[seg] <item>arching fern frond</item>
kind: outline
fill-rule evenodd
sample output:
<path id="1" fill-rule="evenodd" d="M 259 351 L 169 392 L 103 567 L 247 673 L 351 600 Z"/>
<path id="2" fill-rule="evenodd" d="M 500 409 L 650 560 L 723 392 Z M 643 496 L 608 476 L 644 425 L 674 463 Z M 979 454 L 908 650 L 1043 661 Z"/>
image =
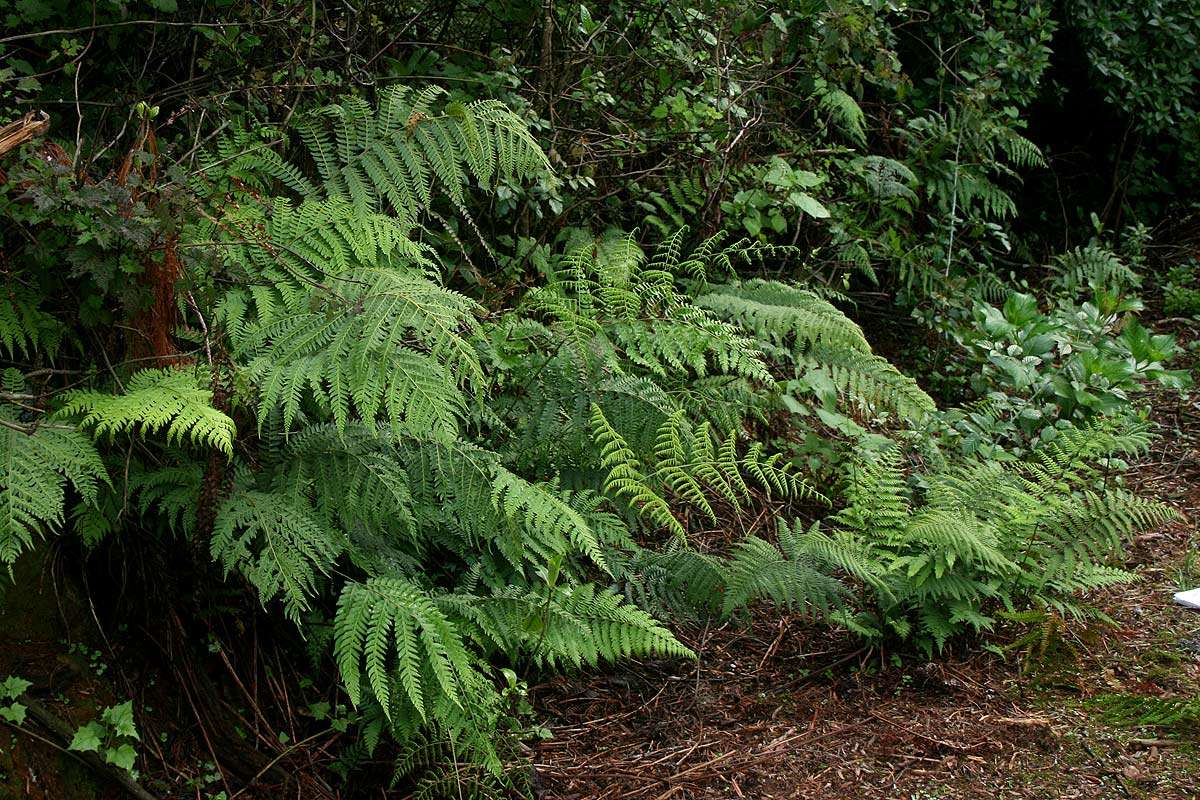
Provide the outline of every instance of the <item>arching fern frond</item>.
<path id="1" fill-rule="evenodd" d="M 0 563 L 9 569 L 22 552 L 32 546 L 34 537 L 57 529 L 64 522 L 67 485 L 72 486 L 86 503 L 95 503 L 101 486 L 110 480 L 99 455 L 87 437 L 75 429 L 55 424 L 43 424 L 26 431 L 20 423 L 16 408 L 0 404 Z"/>
<path id="2" fill-rule="evenodd" d="M 298 170 L 275 155 L 255 149 L 241 157 L 238 167 L 272 176 L 307 199 L 334 199 L 348 202 L 365 212 L 389 209 L 410 227 L 432 203 L 438 189 L 461 211 L 469 181 L 488 186 L 505 179 L 526 179 L 550 172 L 549 163 L 523 121 L 497 100 L 451 101 L 438 109 L 435 102 L 447 92 L 433 85 L 418 92 L 398 83 L 381 90 L 376 110 L 354 96 L 302 118 L 297 127 L 302 142 L 317 171 L 320 184 L 309 183 Z"/>
<path id="3" fill-rule="evenodd" d="M 123 393 L 115 394 L 86 390 L 71 391 L 64 395 L 64 403 L 55 416 L 61 419 L 81 416 L 80 427 L 92 429 L 96 438 L 111 438 L 119 434 L 137 434 L 143 437 L 165 431 L 167 443 L 180 446 L 187 445 L 216 449 L 232 457 L 236 429 L 233 420 L 212 406 L 211 390 L 199 387 L 196 374 L 192 369 L 164 368 L 140 370 L 129 380 Z"/>
<path id="4" fill-rule="evenodd" d="M 481 635 L 515 659 L 525 652 L 539 665 L 593 666 L 603 661 L 616 661 L 632 657 L 661 656 L 691 658 L 695 655 L 651 616 L 637 607 L 624 603 L 619 595 L 607 589 L 597 589 L 591 584 L 552 588 L 546 594 L 510 592 L 489 598 L 465 597 L 446 597 L 443 602 L 476 625 Z"/>
<path id="5" fill-rule="evenodd" d="M 355 412 L 358 418 L 370 422 L 382 415 L 397 431 L 406 430 L 447 440 L 453 437 L 469 398 L 464 389 L 481 383 L 482 372 L 475 352 L 467 340 L 474 330 L 474 302 L 440 286 L 420 273 L 378 269 L 355 271 L 352 281 L 339 282 L 338 291 L 325 297 L 328 306 L 289 314 L 248 334 L 241 348 L 250 360 L 250 373 L 260 388 L 259 422 L 278 406 L 287 428 L 310 396 L 332 419 L 343 430 Z"/>
<path id="6" fill-rule="evenodd" d="M 380 577 L 363 582 L 347 582 L 340 595 L 334 622 L 334 655 L 343 683 L 352 702 L 357 706 L 362 702 L 364 673 L 372 695 L 389 718 L 394 712 L 393 695 L 400 699 L 422 719 L 433 717 L 439 697 L 460 708 L 474 699 L 466 691 L 475 686 L 472 662 L 458 630 L 427 593 L 413 584 L 400 579 Z"/>
<path id="7" fill-rule="evenodd" d="M 696 303 L 715 312 L 722 317 L 735 321 L 758 337 L 780 344 L 793 342 L 800 346 L 810 346 L 819 343 L 869 352 L 869 346 L 860 328 L 829 302 L 810 291 L 779 282 L 754 279 L 743 283 L 715 286 L 696 297 Z"/>
<path id="8" fill-rule="evenodd" d="M 813 368 L 825 371 L 839 393 L 854 403 L 871 408 L 894 411 L 905 419 L 919 421 L 936 410 L 936 403 L 912 378 L 902 373 L 886 359 L 869 352 L 828 346 L 821 344 L 814 347 L 805 357 Z"/>
<path id="9" fill-rule="evenodd" d="M 263 605 L 282 595 L 286 615 L 296 623 L 316 592 L 318 577 L 327 573 L 345 547 L 344 538 L 299 492 L 292 489 L 265 491 L 249 488 L 238 488 L 218 509 L 210 546 L 212 558 L 219 562 L 227 575 L 236 570 L 244 575 L 257 591 Z"/>
<path id="10" fill-rule="evenodd" d="M 823 565 L 799 545 L 794 532 L 785 525 L 780 525 L 778 547 L 757 536 L 750 536 L 736 544 L 725 569 L 727 575 L 723 609 L 726 614 L 760 599 L 768 599 L 778 605 L 801 610 L 827 612 L 839 605 L 847 594 L 845 587 L 823 569 Z"/>
<path id="11" fill-rule="evenodd" d="M 1082 290 L 1119 292 L 1140 286 L 1141 278 L 1112 251 L 1093 243 L 1070 250 L 1055 257 L 1051 266 L 1055 284 L 1065 290 L 1073 293 Z"/>

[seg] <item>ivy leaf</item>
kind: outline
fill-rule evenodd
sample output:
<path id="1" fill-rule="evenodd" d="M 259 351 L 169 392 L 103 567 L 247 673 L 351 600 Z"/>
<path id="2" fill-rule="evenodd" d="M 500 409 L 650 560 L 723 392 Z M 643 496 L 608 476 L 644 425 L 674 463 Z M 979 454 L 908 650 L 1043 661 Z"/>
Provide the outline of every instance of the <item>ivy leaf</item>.
<path id="1" fill-rule="evenodd" d="M 24 693 L 32 684 L 28 681 L 16 676 L 10 675 L 0 685 L 0 698 L 15 699 Z"/>
<path id="2" fill-rule="evenodd" d="M 118 767 L 123 769 L 128 772 L 132 772 L 137 753 L 135 749 L 129 744 L 125 743 L 115 748 L 106 748 L 104 752 L 104 757 L 105 761 Z"/>
<path id="3" fill-rule="evenodd" d="M 97 752 L 107 731 L 101 722 L 93 720 L 77 730 L 67 749 L 84 752 Z"/>
<path id="4" fill-rule="evenodd" d="M 132 700 L 122 704 L 109 707 L 103 712 L 102 719 L 119 735 L 139 739 L 132 710 Z"/>
<path id="5" fill-rule="evenodd" d="M 19 725 L 23 723 L 26 717 L 26 706 L 20 703 L 14 702 L 7 706 L 0 706 L 0 718 L 14 724 Z"/>

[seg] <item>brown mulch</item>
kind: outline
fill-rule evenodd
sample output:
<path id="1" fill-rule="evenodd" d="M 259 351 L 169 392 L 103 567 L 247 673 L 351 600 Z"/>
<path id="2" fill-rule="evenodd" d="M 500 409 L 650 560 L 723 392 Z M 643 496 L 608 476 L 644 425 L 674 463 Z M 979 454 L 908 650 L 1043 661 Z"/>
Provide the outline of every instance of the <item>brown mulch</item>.
<path id="1" fill-rule="evenodd" d="M 681 633 L 700 658 L 694 664 L 641 664 L 623 671 L 556 679 L 535 689 L 537 709 L 548 718 L 553 737 L 538 746 L 535 756 L 538 796 L 547 800 L 663 800 L 767 798 L 1189 798 L 1200 798 L 1200 756 L 1195 739 L 1172 740 L 1146 728 L 1118 728 L 1104 722 L 1090 699 L 1108 693 L 1187 698 L 1200 693 L 1200 616 L 1173 605 L 1171 595 L 1183 582 L 1200 579 L 1200 566 L 1186 560 L 1200 512 L 1200 408 L 1192 398 L 1162 391 L 1150 399 L 1161 439 L 1126 479 L 1133 490 L 1169 502 L 1186 517 L 1130 542 L 1128 563 L 1143 579 L 1092 598 L 1116 624 L 1091 631 L 1070 631 L 1067 648 L 1045 663 L 1032 664 L 975 648 L 929 661 L 916 655 L 866 652 L 850 637 L 837 635 L 801 618 L 758 612 L 748 621 Z M 1000 631 L 992 642 L 1002 646 L 1015 632 Z"/>

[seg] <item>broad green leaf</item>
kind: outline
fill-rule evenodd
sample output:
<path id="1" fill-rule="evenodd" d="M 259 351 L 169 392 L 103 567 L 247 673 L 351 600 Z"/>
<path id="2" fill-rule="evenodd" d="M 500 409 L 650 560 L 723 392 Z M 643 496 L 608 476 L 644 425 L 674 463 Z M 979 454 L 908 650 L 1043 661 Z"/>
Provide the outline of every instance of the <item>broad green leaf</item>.
<path id="1" fill-rule="evenodd" d="M 0 685 L 0 698 L 15 699 L 24 693 L 32 684 L 28 681 L 13 675 L 9 675 Z"/>
<path id="2" fill-rule="evenodd" d="M 126 743 L 114 748 L 106 748 L 104 752 L 104 760 L 130 773 L 133 769 L 137 754 L 135 749 L 130 744 Z"/>
<path id="3" fill-rule="evenodd" d="M 68 749 L 76 751 L 91 752 L 98 751 L 103 739 L 107 732 L 104 726 L 101 722 L 94 720 L 77 729 Z"/>
<path id="4" fill-rule="evenodd" d="M 132 710 L 132 700 L 121 704 L 112 706 L 104 711 L 102 718 L 118 735 L 125 736 L 135 739 L 139 739 Z"/>
<path id="5" fill-rule="evenodd" d="M 26 715 L 26 706 L 20 703 L 14 702 L 7 706 L 0 706 L 0 718 L 12 723 L 19 725 L 24 722 Z"/>
<path id="6" fill-rule="evenodd" d="M 820 219 L 828 218 L 831 215 L 827 208 L 814 198 L 806 193 L 805 192 L 791 192 L 788 196 L 789 202 L 796 207 L 813 218 Z"/>

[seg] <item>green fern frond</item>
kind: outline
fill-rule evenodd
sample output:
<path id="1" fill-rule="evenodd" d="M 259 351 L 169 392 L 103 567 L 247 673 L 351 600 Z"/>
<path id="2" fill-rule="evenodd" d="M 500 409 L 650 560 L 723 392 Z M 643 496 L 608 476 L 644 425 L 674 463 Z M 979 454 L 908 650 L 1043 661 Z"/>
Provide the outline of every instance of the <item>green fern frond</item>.
<path id="1" fill-rule="evenodd" d="M 695 299 L 697 304 L 737 323 L 759 337 L 780 345 L 792 342 L 799 346 L 810 346 L 820 343 L 868 352 L 869 346 L 860 328 L 835 307 L 810 291 L 775 281 L 754 279 L 743 283 L 712 287 Z"/>
<path id="2" fill-rule="evenodd" d="M 1101 696 L 1092 701 L 1092 705 L 1101 711 L 1106 721 L 1116 724 L 1135 727 L 1150 726 L 1171 730 L 1178 730 L 1181 734 L 1194 733 L 1200 729 L 1200 695 L 1191 698 L 1181 697 L 1159 697 L 1116 694 Z"/>
<path id="3" fill-rule="evenodd" d="M 593 404 L 592 408 L 591 423 L 595 440 L 600 449 L 601 466 L 608 473 L 602 490 L 624 499 L 651 521 L 669 530 L 682 541 L 686 536 L 686 531 L 672 512 L 666 501 L 648 485 L 646 476 L 642 473 L 639 460 L 626 441 L 609 422 L 599 405 Z"/>
<path id="4" fill-rule="evenodd" d="M 217 513 L 210 545 L 211 557 L 220 563 L 226 575 L 238 571 L 257 589 L 261 603 L 265 604 L 282 595 L 286 616 L 296 623 L 317 591 L 319 575 L 327 574 L 335 561 L 345 548 L 344 537 L 330 525 L 302 495 L 295 491 L 264 491 L 240 487 L 220 505 Z"/>
<path id="5" fill-rule="evenodd" d="M 509 592 L 489 598 L 459 597 L 445 600 L 479 627 L 481 634 L 515 659 L 525 649 L 537 664 L 583 666 L 636 657 L 659 656 L 694 658 L 694 654 L 647 613 L 622 601 L 620 596 L 608 589 L 598 589 L 590 583 L 570 587 L 556 587 L 546 596 Z"/>
<path id="6" fill-rule="evenodd" d="M 854 98 L 841 89 L 833 88 L 822 92 L 819 101 L 820 108 L 855 142 L 859 144 L 866 144 L 865 116 L 861 108 Z"/>
<path id="7" fill-rule="evenodd" d="M 782 524 L 778 547 L 759 537 L 750 536 L 735 545 L 732 555 L 724 569 L 726 574 L 724 610 L 727 614 L 758 599 L 768 599 L 778 605 L 812 611 L 828 612 L 840 605 L 847 593 L 842 584 L 821 569 L 821 565 L 799 546 L 789 529 Z"/>
<path id="8" fill-rule="evenodd" d="M 260 171 L 280 178 L 288 187 L 309 199 L 341 199 L 364 211 L 379 211 L 388 206 L 405 224 L 414 225 L 419 214 L 429 208 L 438 189 L 461 211 L 469 181 L 489 186 L 500 180 L 520 180 L 550 173 L 550 164 L 523 122 L 499 101 L 448 102 L 438 114 L 433 101 L 447 93 L 439 87 L 428 87 L 415 94 L 410 87 L 396 84 L 381 90 L 376 111 L 359 98 L 351 98 L 307 116 L 298 125 L 300 137 L 320 176 L 320 189 L 301 179 L 296 171 L 273 157 L 256 155 Z"/>
<path id="9" fill-rule="evenodd" d="M 475 684 L 471 661 L 458 630 L 423 590 L 404 580 L 380 577 L 363 582 L 349 582 L 342 588 L 334 621 L 334 657 L 351 702 L 358 706 L 362 701 L 362 679 L 365 674 L 370 691 L 388 717 L 393 715 L 393 693 L 425 720 L 436 709 L 435 694 L 460 707 L 472 699 L 463 692 Z"/>
<path id="10" fill-rule="evenodd" d="M 17 409 L 0 404 L 0 563 L 9 569 L 23 551 L 31 547 L 35 537 L 58 529 L 64 521 L 67 485 L 72 486 L 87 504 L 96 503 L 101 486 L 109 482 L 108 474 L 99 455 L 87 437 L 73 428 L 52 424 L 42 424 L 27 431 L 20 425 Z"/>
<path id="11" fill-rule="evenodd" d="M 65 333 L 61 323 L 52 316 L 39 308 L 36 296 L 24 291 L 21 287 L 9 285 L 0 295 L 0 351 L 13 358 L 19 355 L 26 357 L 39 349 L 53 355 Z"/>
<path id="12" fill-rule="evenodd" d="M 1097 291 L 1121 292 L 1141 285 L 1141 278 L 1113 252 L 1093 243 L 1069 251 L 1056 257 L 1051 265 L 1055 284 L 1065 290 L 1075 292 L 1085 289 Z"/>
<path id="13" fill-rule="evenodd" d="M 405 430 L 447 439 L 454 436 L 469 399 L 463 388 L 482 384 L 482 371 L 475 351 L 468 340 L 474 330 L 474 303 L 461 295 L 441 287 L 423 275 L 380 269 L 356 271 L 354 283 L 339 283 L 341 291 L 328 297 L 328 308 L 295 312 L 254 330 L 241 346 L 260 391 L 259 412 L 260 422 L 274 407 L 281 409 L 285 427 L 290 426 L 309 396 L 343 429 L 350 423 L 352 412 L 366 422 L 384 416 L 398 433 Z"/>
<path id="14" fill-rule="evenodd" d="M 182 446 L 186 444 L 219 450 L 232 458 L 236 429 L 233 420 L 212 406 L 211 390 L 199 387 L 196 374 L 190 369 L 140 369 L 128 382 L 122 395 L 94 391 L 76 390 L 65 393 L 63 405 L 55 416 L 61 419 L 81 416 L 80 427 L 92 429 L 96 438 L 111 438 L 120 434 L 137 434 L 144 437 L 165 431 L 167 443 Z"/>
<path id="15" fill-rule="evenodd" d="M 810 351 L 807 358 L 812 367 L 826 372 L 839 393 L 854 402 L 869 408 L 892 410 L 905 419 L 919 421 L 937 410 L 936 403 L 912 378 L 902 373 L 885 359 L 871 353 L 847 348 L 837 348 L 819 344 Z"/>

